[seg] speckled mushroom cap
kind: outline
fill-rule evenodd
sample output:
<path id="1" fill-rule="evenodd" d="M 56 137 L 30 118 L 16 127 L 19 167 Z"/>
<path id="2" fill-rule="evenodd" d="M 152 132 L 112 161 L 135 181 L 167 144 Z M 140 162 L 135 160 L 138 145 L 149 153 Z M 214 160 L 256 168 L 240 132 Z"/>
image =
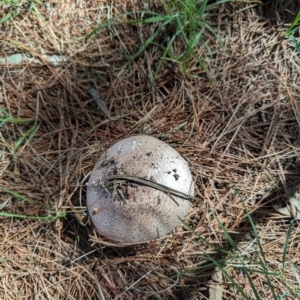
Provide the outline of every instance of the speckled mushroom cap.
<path id="1" fill-rule="evenodd" d="M 90 177 L 87 190 L 87 206 L 92 222 L 99 233 L 121 244 L 132 244 L 145 242 L 162 236 L 174 229 L 180 222 L 180 218 L 184 218 L 191 205 L 191 201 L 169 194 L 157 189 L 134 181 L 120 180 L 108 180 L 107 178 L 117 175 L 131 176 L 139 178 L 144 178 L 194 197 L 194 186 L 191 173 L 186 162 L 177 151 L 165 143 L 153 137 L 145 135 L 139 135 L 126 138 L 116 143 L 103 153 L 93 170 Z"/>

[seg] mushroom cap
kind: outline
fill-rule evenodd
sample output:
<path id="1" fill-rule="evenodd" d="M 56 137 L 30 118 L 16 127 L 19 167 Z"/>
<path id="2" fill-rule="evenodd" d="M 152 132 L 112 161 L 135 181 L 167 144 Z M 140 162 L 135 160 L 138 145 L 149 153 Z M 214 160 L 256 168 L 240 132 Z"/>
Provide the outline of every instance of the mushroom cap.
<path id="1" fill-rule="evenodd" d="M 168 233 L 177 226 L 187 213 L 191 205 L 191 201 L 182 198 L 141 183 L 129 180 L 109 180 L 108 178 L 114 175 L 119 175 L 147 179 L 193 197 L 194 193 L 194 185 L 191 173 L 185 160 L 175 149 L 163 142 L 151 136 L 143 135 L 137 135 L 120 140 L 103 153 L 92 171 L 87 188 L 87 207 L 92 222 L 99 233 L 121 244 L 133 244 L 145 242 L 162 236 Z"/>

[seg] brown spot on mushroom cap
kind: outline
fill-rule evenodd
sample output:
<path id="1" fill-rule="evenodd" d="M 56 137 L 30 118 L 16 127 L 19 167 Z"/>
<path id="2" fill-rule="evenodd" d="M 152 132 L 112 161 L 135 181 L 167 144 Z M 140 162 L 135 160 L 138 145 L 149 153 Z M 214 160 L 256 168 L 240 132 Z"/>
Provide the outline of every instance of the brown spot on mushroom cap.
<path id="1" fill-rule="evenodd" d="M 162 236 L 174 229 L 180 222 L 180 218 L 184 218 L 191 205 L 191 201 L 177 197 L 151 187 L 136 182 L 122 181 L 110 181 L 110 186 L 105 179 L 113 175 L 131 176 L 148 179 L 194 197 L 194 186 L 191 173 L 186 162 L 177 151 L 165 143 L 151 136 L 140 135 L 126 138 L 113 145 L 100 157 L 91 174 L 87 191 L 87 207 L 92 221 L 99 233 L 124 245 L 145 242 Z M 177 181 L 169 171 L 175 169 L 179 176 Z M 102 162 L 112 160 L 111 164 L 104 164 Z M 93 185 L 94 182 L 99 182 L 98 186 Z M 99 213 L 93 213 L 96 207 Z"/>

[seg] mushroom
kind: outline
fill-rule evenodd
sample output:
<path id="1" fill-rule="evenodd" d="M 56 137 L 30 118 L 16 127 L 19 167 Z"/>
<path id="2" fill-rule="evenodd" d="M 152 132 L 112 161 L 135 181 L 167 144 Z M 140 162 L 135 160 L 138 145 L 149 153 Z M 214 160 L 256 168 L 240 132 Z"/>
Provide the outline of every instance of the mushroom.
<path id="1" fill-rule="evenodd" d="M 151 136 L 143 135 L 137 135 L 120 140 L 103 153 L 92 171 L 87 188 L 87 207 L 92 222 L 99 233 L 104 236 L 123 245 L 142 243 L 162 236 L 173 230 L 185 216 L 190 208 L 194 193 L 194 185 L 191 173 L 185 160 L 175 149 L 163 142 Z"/>

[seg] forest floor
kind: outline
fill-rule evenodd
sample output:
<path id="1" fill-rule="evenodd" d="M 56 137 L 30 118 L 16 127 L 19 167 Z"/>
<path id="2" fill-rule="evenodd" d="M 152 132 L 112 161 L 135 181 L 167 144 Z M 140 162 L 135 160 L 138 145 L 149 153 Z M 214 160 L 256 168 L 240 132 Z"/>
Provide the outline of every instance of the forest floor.
<path id="1" fill-rule="evenodd" d="M 172 35 L 172 28 L 168 27 L 137 57 L 128 64 L 128 58 L 133 56 L 158 27 L 159 23 L 127 24 L 129 16 L 123 15 L 124 23 L 102 29 L 86 40 L 86 36 L 103 20 L 128 12 L 146 10 L 164 14 L 164 9 L 160 2 L 116 1 L 109 4 L 103 1 L 78 1 L 64 0 L 39 3 L 26 1 L 14 10 L 10 4 L 0 9 L 13 16 L 0 25 L 0 106 L 1 129 L 0 138 L 0 194 L 1 200 L 0 231 L 0 299 L 285 299 L 300 299 L 300 267 L 299 262 L 300 228 L 296 218 L 282 215 L 273 206 L 286 207 L 292 195 L 297 201 L 300 173 L 300 56 L 294 43 L 284 35 L 291 21 L 289 14 L 278 15 L 259 1 L 223 4 L 205 13 L 204 20 L 218 35 L 206 29 L 194 51 L 206 67 L 205 71 L 192 56 L 182 64 L 167 58 L 158 69 L 163 54 L 161 45 L 166 45 Z M 162 238 L 138 246 L 120 247 L 98 235 L 89 220 L 85 205 L 86 183 L 96 161 L 107 148 L 120 139 L 135 134 L 149 134 L 171 145 L 187 160 L 194 178 L 197 198 L 183 224 Z M 91 87 L 95 88 L 107 105 L 111 118 L 107 117 L 88 93 Z M 172 51 L 179 54 L 186 45 L 179 39 L 174 42 Z M 220 283 L 211 279 L 217 268 L 221 272 Z M 222 296 L 212 297 L 215 284 Z M 130 14 L 130 19 L 141 18 L 141 13 Z"/>

